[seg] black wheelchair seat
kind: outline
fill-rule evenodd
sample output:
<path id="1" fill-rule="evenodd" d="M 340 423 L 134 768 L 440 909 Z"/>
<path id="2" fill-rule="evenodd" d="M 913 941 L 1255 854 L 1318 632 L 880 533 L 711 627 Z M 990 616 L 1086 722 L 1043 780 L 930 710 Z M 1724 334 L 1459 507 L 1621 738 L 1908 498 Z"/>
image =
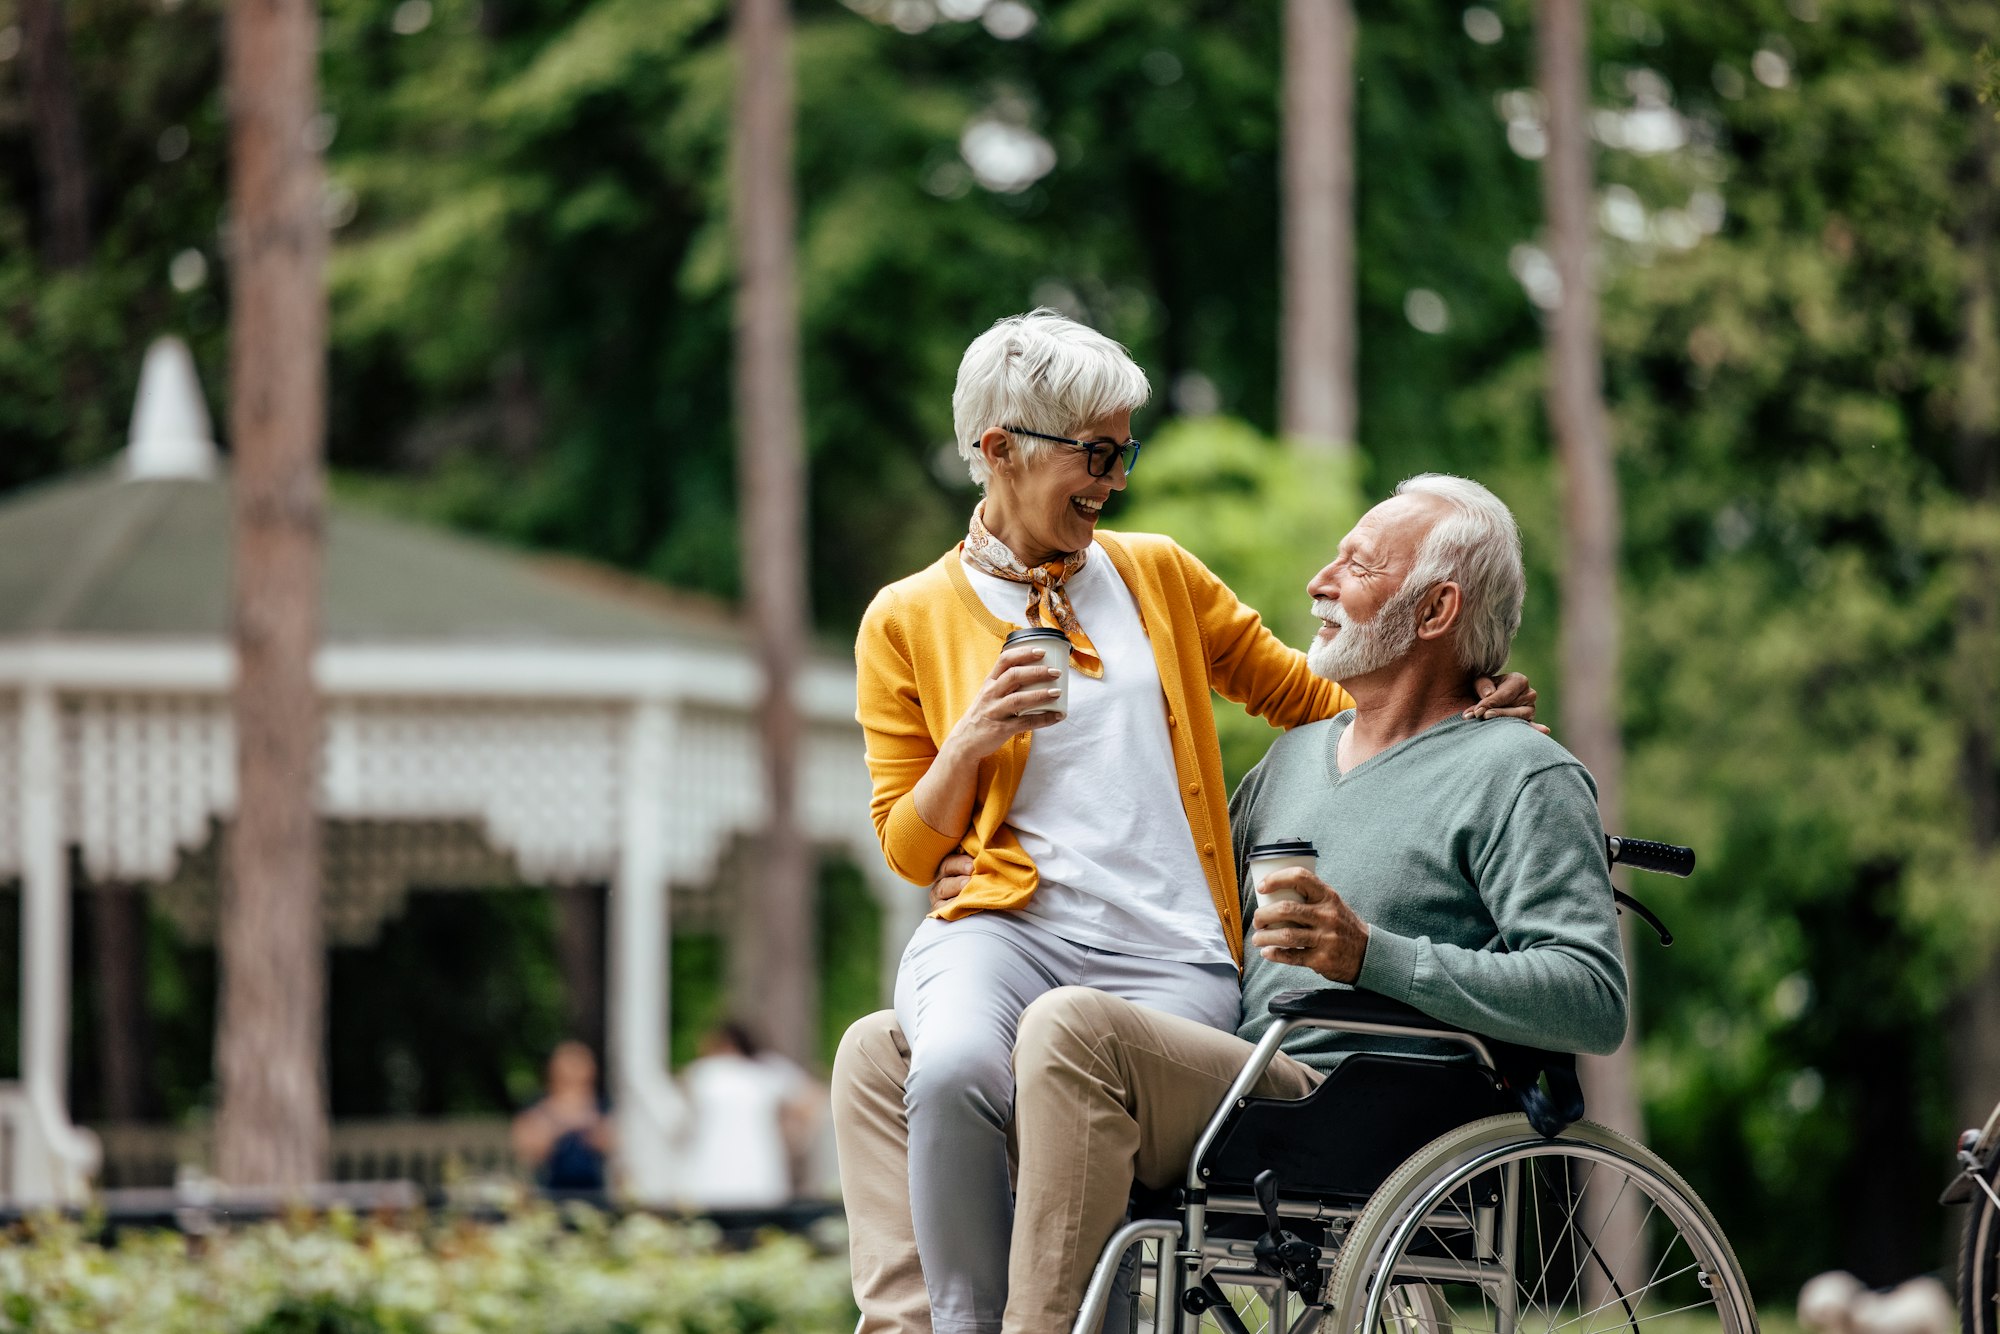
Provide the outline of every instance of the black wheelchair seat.
<path id="1" fill-rule="evenodd" d="M 1444 1060 L 1360 1052 L 1348 1056 L 1304 1099 L 1247 1097 L 1198 1168 L 1207 1190 L 1247 1197 L 1259 1172 L 1274 1171 L 1281 1196 L 1365 1201 L 1398 1165 L 1438 1135 L 1485 1116 L 1516 1110 L 1516 1104 L 1499 1086 L 1493 1074 L 1471 1060 Z"/>
<path id="2" fill-rule="evenodd" d="M 1273 1171 L 1282 1196 L 1365 1201 L 1400 1163 L 1441 1134 L 1494 1114 L 1524 1111 L 1540 1133 L 1551 1138 L 1583 1114 L 1572 1056 L 1482 1038 L 1493 1067 L 1469 1056 L 1452 1059 L 1362 1051 L 1346 1056 L 1311 1094 L 1301 1099 L 1244 1097 L 1197 1167 L 1207 1191 L 1246 1196 L 1259 1172 Z M 1351 1031 L 1366 1033 L 1369 1024 L 1407 1033 L 1463 1034 L 1464 1030 L 1399 1001 L 1367 991 L 1327 988 L 1286 992 L 1269 1004 L 1273 1017 L 1292 1020 L 1336 1020 Z M 1540 1087 L 1545 1074 L 1554 1098 Z"/>

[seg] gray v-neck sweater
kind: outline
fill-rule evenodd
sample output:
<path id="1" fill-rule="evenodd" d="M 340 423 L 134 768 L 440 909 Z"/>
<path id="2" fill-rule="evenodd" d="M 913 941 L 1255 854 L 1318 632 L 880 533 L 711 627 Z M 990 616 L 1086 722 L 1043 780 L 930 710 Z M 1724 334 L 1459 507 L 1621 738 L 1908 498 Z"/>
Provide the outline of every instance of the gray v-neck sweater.
<path id="1" fill-rule="evenodd" d="M 1358 984 L 1477 1033 L 1542 1048 L 1603 1053 L 1616 1048 L 1626 1028 L 1627 984 L 1594 785 L 1584 767 L 1558 743 L 1516 719 L 1470 721 L 1454 716 L 1340 774 L 1336 761 L 1338 739 L 1355 716 L 1351 711 L 1282 735 L 1231 798 L 1231 820 L 1247 925 L 1255 907 L 1243 861 L 1251 845 L 1289 838 L 1309 838 L 1319 850 L 1318 872 L 1371 928 Z M 1270 963 L 1246 944 L 1241 1037 L 1255 1041 L 1270 1024 L 1270 999 L 1291 989 L 1337 985 L 1300 966 Z M 1464 1049 L 1310 1030 L 1291 1034 L 1284 1050 L 1310 1065 L 1327 1070 L 1347 1051 L 1396 1049 L 1445 1054 Z"/>

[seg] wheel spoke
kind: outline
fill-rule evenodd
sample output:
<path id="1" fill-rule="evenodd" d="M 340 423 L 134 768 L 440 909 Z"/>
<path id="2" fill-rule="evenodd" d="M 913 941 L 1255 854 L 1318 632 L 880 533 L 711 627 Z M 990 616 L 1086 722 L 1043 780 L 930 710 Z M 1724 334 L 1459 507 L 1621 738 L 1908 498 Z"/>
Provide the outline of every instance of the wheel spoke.
<path id="1" fill-rule="evenodd" d="M 1460 1165 L 1382 1202 L 1348 1242 L 1361 1245 L 1342 1266 L 1341 1301 L 1358 1302 L 1370 1287 L 1381 1293 L 1375 1334 L 1639 1334 L 1641 1327 L 1703 1309 L 1720 1313 L 1724 1334 L 1752 1334 L 1751 1305 L 1727 1246 L 1700 1205 L 1667 1169 L 1596 1140 L 1563 1140 L 1509 1145 L 1480 1156 L 1461 1149 Z M 1515 1193 L 1493 1216 L 1512 1216 L 1511 1234 L 1481 1246 L 1468 1186 L 1497 1172 Z M 1420 1222 L 1387 1211 L 1392 1200 L 1399 1209 L 1429 1208 L 1431 1216 Z M 1357 1289 L 1362 1272 L 1347 1265 L 1366 1264 L 1374 1277 Z M 1501 1328 L 1510 1310 L 1514 1328 Z"/>
<path id="2" fill-rule="evenodd" d="M 1558 1331 L 1590 1319 L 1596 1315 L 1620 1305 L 1619 1301 L 1615 1298 L 1547 1328 L 1540 1334 L 1554 1334 Z M 1627 1294 L 1625 1299 L 1642 1298 L 1646 1292 L 1662 1283 L 1699 1268 L 1699 1261 L 1691 1261 L 1688 1265 Z M 1640 1323 L 1661 1317 L 1664 1313 L 1657 1312 L 1637 1317 Z M 1679 1309 L 1690 1309 L 1713 1304 L 1711 1300 L 1695 1303 L 1691 1306 Z"/>

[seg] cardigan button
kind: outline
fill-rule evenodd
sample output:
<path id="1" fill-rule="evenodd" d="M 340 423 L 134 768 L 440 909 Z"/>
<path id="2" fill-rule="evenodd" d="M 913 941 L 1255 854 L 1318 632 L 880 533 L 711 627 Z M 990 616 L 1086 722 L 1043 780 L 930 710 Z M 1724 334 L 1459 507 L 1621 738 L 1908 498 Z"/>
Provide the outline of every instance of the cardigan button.
<path id="1" fill-rule="evenodd" d="M 1200 785 L 1197 781 L 1188 785 L 1188 790 L 1191 795 L 1199 795 L 1200 791 Z"/>
<path id="2" fill-rule="evenodd" d="M 1169 714 L 1167 720 L 1169 727 L 1177 727 L 1178 723 L 1177 717 L 1175 715 Z"/>
<path id="3" fill-rule="evenodd" d="M 1204 845 L 1203 849 L 1204 855 L 1211 856 L 1215 856 L 1215 847 L 1213 843 L 1209 843 Z"/>

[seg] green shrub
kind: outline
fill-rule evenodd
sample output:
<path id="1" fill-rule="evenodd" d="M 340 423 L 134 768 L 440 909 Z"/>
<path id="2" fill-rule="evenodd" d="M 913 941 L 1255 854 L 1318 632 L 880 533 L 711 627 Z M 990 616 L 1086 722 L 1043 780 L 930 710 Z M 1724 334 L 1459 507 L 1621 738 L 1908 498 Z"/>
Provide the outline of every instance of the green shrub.
<path id="1" fill-rule="evenodd" d="M 447 1217 L 417 1224 L 362 1222 L 347 1215 L 260 1225 L 198 1238 L 171 1232 L 125 1232 L 114 1245 L 101 1244 L 72 1222 L 40 1220 L 0 1251 L 0 1332 L 46 1334 L 762 1334 L 843 1334 L 855 1323 L 843 1257 L 823 1255 L 799 1238 L 775 1237 L 744 1253 L 720 1250 L 712 1229 L 635 1214 L 613 1219 L 590 1210 L 536 1207 L 497 1224 Z"/>

